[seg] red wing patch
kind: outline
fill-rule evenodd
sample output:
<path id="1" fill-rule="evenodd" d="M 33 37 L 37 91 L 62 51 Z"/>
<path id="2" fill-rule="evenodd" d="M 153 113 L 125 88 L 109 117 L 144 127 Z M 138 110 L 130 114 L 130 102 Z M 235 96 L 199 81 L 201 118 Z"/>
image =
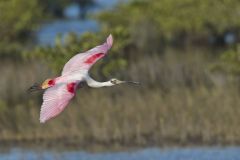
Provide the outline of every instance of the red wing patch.
<path id="1" fill-rule="evenodd" d="M 103 56 L 105 54 L 103 53 L 98 53 L 96 54 L 95 54 L 86 60 L 84 63 L 90 64 L 94 62 L 95 62 L 95 60 Z"/>
<path id="2" fill-rule="evenodd" d="M 73 94 L 75 93 L 75 87 L 76 83 L 68 83 L 67 86 L 68 93 L 69 92 Z"/>

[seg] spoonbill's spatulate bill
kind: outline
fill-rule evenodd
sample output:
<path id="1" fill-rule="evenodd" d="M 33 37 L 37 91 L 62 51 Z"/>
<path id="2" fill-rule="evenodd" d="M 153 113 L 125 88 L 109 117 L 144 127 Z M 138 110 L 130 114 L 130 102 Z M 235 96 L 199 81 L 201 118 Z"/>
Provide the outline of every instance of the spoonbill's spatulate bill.
<path id="1" fill-rule="evenodd" d="M 111 86 L 124 83 L 135 84 L 139 84 L 139 82 L 127 81 L 121 81 L 115 78 L 105 82 L 98 82 L 92 79 L 88 74 L 88 72 L 92 65 L 98 60 L 105 56 L 107 52 L 111 47 L 113 43 L 112 35 L 109 35 L 105 43 L 89 50 L 83 53 L 80 53 L 71 58 L 65 65 L 62 72 L 61 76 L 54 78 L 45 80 L 41 85 L 35 84 L 29 88 L 29 91 L 41 90 L 45 90 L 43 97 L 43 102 L 41 107 L 40 116 L 40 123 L 44 123 L 50 119 L 60 114 L 65 108 L 68 104 L 70 100 L 74 97 L 76 93 L 77 87 L 80 83 L 85 81 L 88 85 L 88 86 L 97 88 L 107 86 Z"/>

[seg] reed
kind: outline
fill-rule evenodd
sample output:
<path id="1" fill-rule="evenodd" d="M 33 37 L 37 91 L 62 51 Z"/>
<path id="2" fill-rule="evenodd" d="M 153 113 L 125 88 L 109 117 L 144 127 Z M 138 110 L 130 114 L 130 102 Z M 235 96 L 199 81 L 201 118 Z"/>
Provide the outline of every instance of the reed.
<path id="1" fill-rule="evenodd" d="M 1 99 L 0 108 L 0 141 L 5 142 L 11 141 L 24 142 L 31 142 L 31 144 L 36 144 L 50 142 L 67 144 L 72 145 L 76 144 L 81 146 L 101 144 L 102 145 L 137 146 L 168 145 L 203 144 L 240 144 L 240 117 L 239 119 L 240 110 L 239 87 L 226 75 L 220 75 L 209 72 L 208 66 L 212 64 L 213 60 L 204 54 L 194 53 L 189 53 L 181 54 L 173 52 L 160 56 L 156 55 L 147 56 L 130 65 L 128 70 L 123 74 L 123 77 L 141 81 L 143 85 L 139 87 L 123 85 L 110 88 L 92 89 L 86 86 L 78 91 L 77 95 L 66 109 L 61 115 L 45 124 L 39 124 L 39 112 L 41 101 L 41 93 L 30 95 L 25 92 L 25 89 L 34 82 L 43 80 L 52 74 L 47 68 L 35 62 L 18 64 L 9 62 L 2 63 L 1 73 L 4 73 L 0 80 L 1 86 L 0 95 Z"/>

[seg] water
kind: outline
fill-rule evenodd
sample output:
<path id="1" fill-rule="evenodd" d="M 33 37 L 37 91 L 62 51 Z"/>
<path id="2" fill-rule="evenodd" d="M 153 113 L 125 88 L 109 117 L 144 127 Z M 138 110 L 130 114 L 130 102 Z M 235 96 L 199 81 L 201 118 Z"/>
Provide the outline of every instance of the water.
<path id="1" fill-rule="evenodd" d="M 94 32 L 98 31 L 100 27 L 98 23 L 94 20 L 87 17 L 89 19 L 80 19 L 78 18 L 80 14 L 80 9 L 77 5 L 73 3 L 66 7 L 64 11 L 65 18 L 63 19 L 54 20 L 50 22 L 43 24 L 36 33 L 37 44 L 39 45 L 46 46 L 53 46 L 55 43 L 56 36 L 60 34 L 64 37 L 66 35 L 70 32 L 73 32 L 79 35 L 79 36 L 85 32 Z M 88 13 L 96 13 L 100 12 L 104 10 L 110 9 L 112 8 L 120 2 L 122 3 L 127 0 L 96 0 L 96 5 L 93 6 L 88 9 Z"/>
<path id="2" fill-rule="evenodd" d="M 240 160 L 240 147 L 227 147 L 223 148 L 219 147 L 213 147 L 209 148 L 207 147 L 205 148 L 172 148 L 166 149 L 152 148 L 132 151 L 116 152 L 108 152 L 94 153 L 79 151 L 50 151 L 18 149 L 19 148 L 11 149 L 10 151 L 3 153 L 0 152 L 0 160 L 17 160 L 21 159 L 26 160 L 35 160 L 42 159 L 49 160 L 53 159 L 60 160 L 114 160 Z"/>
<path id="3" fill-rule="evenodd" d="M 76 19 L 72 19 L 70 20 L 56 20 L 43 25 L 39 30 L 37 33 L 37 40 L 38 44 L 44 46 L 48 45 L 49 46 L 53 46 L 55 43 L 55 39 L 58 34 L 60 34 L 64 37 L 65 36 L 70 32 L 73 32 L 77 34 L 77 35 L 81 35 L 83 33 L 87 31 L 91 32 L 95 32 L 98 31 L 98 25 L 96 21 L 92 20 L 84 20 L 84 21 Z"/>

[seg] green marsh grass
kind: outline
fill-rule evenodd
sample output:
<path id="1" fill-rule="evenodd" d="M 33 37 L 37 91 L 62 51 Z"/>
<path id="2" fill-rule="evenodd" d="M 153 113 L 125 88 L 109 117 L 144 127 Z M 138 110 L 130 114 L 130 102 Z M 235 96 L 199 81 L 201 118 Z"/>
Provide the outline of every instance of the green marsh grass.
<path id="1" fill-rule="evenodd" d="M 42 93 L 36 93 L 30 94 L 26 93 L 26 89 L 35 82 L 40 82 L 49 77 L 55 76 L 43 63 L 37 62 L 22 62 L 16 63 L 7 61 L 2 63 L 1 70 L 2 77 L 0 79 L 1 86 L 0 95 L 0 141 L 5 143 L 10 142 L 27 142 L 32 144 L 49 143 L 59 143 L 71 145 L 87 146 L 92 145 L 115 146 L 142 146 L 165 145 L 195 145 L 230 144 L 232 145 L 240 143 L 240 108 L 239 89 L 236 82 L 226 75 L 219 76 L 209 71 L 209 66 L 214 62 L 207 54 L 195 53 L 177 53 L 173 52 L 161 56 L 155 55 L 149 55 L 129 65 L 129 69 L 122 74 L 124 78 L 140 81 L 142 86 L 131 86 L 125 85 L 108 88 L 93 89 L 86 86 L 78 90 L 77 95 L 62 114 L 56 118 L 44 124 L 39 124 L 39 114 Z"/>

